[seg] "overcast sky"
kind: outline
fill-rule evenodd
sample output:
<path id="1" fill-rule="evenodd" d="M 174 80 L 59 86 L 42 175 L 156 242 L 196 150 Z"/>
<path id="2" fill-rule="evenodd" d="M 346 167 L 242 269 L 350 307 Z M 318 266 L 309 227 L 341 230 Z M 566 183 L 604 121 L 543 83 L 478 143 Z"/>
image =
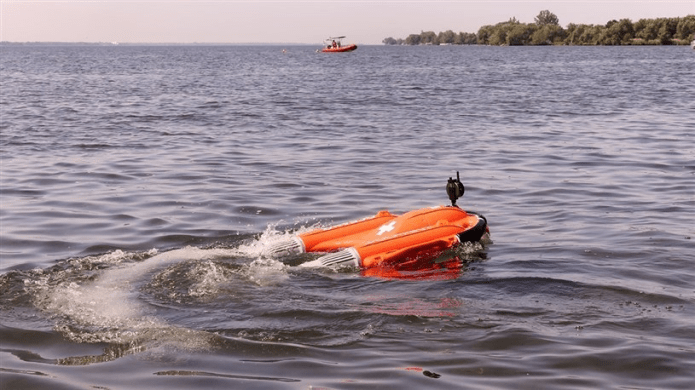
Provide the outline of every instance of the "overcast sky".
<path id="1" fill-rule="evenodd" d="M 385 37 L 404 38 L 409 34 L 430 31 L 476 32 L 481 26 L 505 21 L 513 17 L 524 23 L 531 23 L 541 10 L 549 10 L 557 15 L 563 28 L 569 23 L 603 24 L 613 19 L 629 18 L 634 22 L 643 18 L 695 16 L 695 0 L 666 1 L 588 0 L 579 1 L 565 0 L 534 1 L 494 0 L 479 1 L 467 0 L 434 0 L 418 1 L 396 0 L 367 1 L 355 0 L 292 1 L 190 0 L 0 0 L 0 40 L 14 42 L 106 42 L 139 43 L 321 43 L 324 38 L 334 35 L 347 35 L 346 43 L 380 44 Z"/>

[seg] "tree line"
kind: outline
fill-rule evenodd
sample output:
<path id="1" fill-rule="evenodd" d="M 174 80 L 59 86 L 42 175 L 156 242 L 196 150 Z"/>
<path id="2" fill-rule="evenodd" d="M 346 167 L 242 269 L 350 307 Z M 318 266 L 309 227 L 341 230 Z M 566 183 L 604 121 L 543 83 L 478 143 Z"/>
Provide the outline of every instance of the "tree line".
<path id="1" fill-rule="evenodd" d="M 388 45 L 471 45 L 475 44 L 508 46 L 529 45 L 686 45 L 695 39 L 695 14 L 684 17 L 648 19 L 642 19 L 633 23 L 630 19 L 612 20 L 604 25 L 570 24 L 562 28 L 556 15 L 547 10 L 540 12 L 533 23 L 521 23 L 515 18 L 493 25 L 481 26 L 477 33 L 455 32 L 448 30 L 437 34 L 432 31 L 411 34 L 404 39 L 385 38 L 382 42 Z"/>

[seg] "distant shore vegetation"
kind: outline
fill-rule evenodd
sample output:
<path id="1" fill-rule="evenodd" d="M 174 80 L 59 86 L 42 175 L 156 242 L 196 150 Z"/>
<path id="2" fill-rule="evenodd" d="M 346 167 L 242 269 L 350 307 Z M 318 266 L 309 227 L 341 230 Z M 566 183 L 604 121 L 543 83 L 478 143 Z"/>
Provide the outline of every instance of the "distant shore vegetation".
<path id="1" fill-rule="evenodd" d="M 533 23 L 521 23 L 515 18 L 493 25 L 482 26 L 477 33 L 455 32 L 448 30 L 437 34 L 432 31 L 411 34 L 404 39 L 385 38 L 382 42 L 388 45 L 477 45 L 515 46 L 532 45 L 687 45 L 695 39 L 695 15 L 673 18 L 641 19 L 634 23 L 629 19 L 611 20 L 604 25 L 568 24 L 565 29 L 560 26 L 558 17 L 550 11 L 546 10 L 540 12 Z"/>

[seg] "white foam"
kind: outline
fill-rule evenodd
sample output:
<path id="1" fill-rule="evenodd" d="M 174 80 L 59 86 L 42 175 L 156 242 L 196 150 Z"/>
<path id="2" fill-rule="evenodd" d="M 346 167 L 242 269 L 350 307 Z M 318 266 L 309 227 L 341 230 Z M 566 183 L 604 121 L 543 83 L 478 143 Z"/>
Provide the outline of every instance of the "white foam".
<path id="1" fill-rule="evenodd" d="M 191 331 L 174 327 L 153 315 L 153 311 L 138 299 L 139 292 L 133 283 L 142 281 L 144 275 L 157 268 L 177 262 L 194 259 L 207 259 L 232 256 L 238 252 L 233 249 L 201 249 L 193 247 L 179 249 L 157 254 L 156 249 L 148 252 L 155 255 L 139 263 L 123 263 L 124 259 L 134 256 L 119 250 L 97 257 L 90 257 L 79 260 L 71 260 L 72 264 L 99 263 L 116 264 L 114 268 L 108 269 L 86 282 L 64 281 L 52 286 L 47 283 L 48 276 L 33 283 L 37 293 L 36 297 L 37 306 L 61 319 L 57 328 L 65 333 L 71 338 L 80 342 L 97 342 L 128 343 L 146 336 L 150 339 L 175 339 L 176 329 L 189 336 Z M 57 276 L 60 282 L 63 277 Z"/>
<path id="2" fill-rule="evenodd" d="M 268 286 L 281 284 L 289 279 L 288 268 L 290 267 L 276 260 L 270 259 L 259 258 L 249 264 L 247 270 L 247 276 L 249 280 L 260 286 Z"/>
<path id="3" fill-rule="evenodd" d="M 144 253 L 130 253 L 118 250 L 102 255 L 69 260 L 70 267 L 63 270 L 37 273 L 38 278 L 25 281 L 25 286 L 34 292 L 36 306 L 53 315 L 58 321 L 56 328 L 75 341 L 82 342 L 132 343 L 139 340 L 186 340 L 195 331 L 169 325 L 166 321 L 156 316 L 156 309 L 140 299 L 140 288 L 156 270 L 181 262 L 192 261 L 196 262 L 188 273 L 188 282 L 193 281 L 187 291 L 188 295 L 195 298 L 204 298 L 219 293 L 220 288 L 236 277 L 259 286 L 267 286 L 285 283 L 289 279 L 288 266 L 276 260 L 265 258 L 262 252 L 274 243 L 288 239 L 292 234 L 278 231 L 271 225 L 257 239 L 234 248 L 221 248 L 203 249 L 190 246 L 161 253 L 154 249 Z M 253 259 L 250 263 L 242 264 L 239 269 L 221 267 L 215 260 L 241 257 Z M 183 338 L 176 338 L 175 334 L 181 334 Z"/>
<path id="4" fill-rule="evenodd" d="M 279 243 L 286 242 L 292 239 L 297 233 L 283 232 L 277 230 L 275 225 L 269 225 L 263 233 L 255 240 L 249 243 L 240 245 L 237 249 L 239 253 L 250 258 L 260 258 L 264 256 L 269 248 Z M 303 231 L 301 230 L 297 232 L 299 233 Z"/>
<path id="5" fill-rule="evenodd" d="M 221 285 L 228 282 L 231 278 L 228 272 L 211 261 L 210 260 L 197 264 L 188 272 L 188 277 L 196 281 L 196 282 L 189 287 L 188 294 L 193 297 L 206 297 L 217 293 Z"/>

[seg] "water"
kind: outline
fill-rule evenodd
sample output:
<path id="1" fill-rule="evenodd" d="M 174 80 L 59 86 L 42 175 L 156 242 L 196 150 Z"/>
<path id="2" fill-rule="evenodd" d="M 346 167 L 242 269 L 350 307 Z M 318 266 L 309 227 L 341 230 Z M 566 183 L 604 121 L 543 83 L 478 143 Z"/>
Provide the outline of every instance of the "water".
<path id="1" fill-rule="evenodd" d="M 695 384 L 695 157 L 695 51 L 680 47 L 364 47 L 345 55 L 316 54 L 310 46 L 283 47 L 4 47 L 0 48 L 1 168 L 0 372 L 2 388 L 558 388 L 692 388 Z M 446 203 L 445 181 L 458 170 L 467 189 L 461 206 L 484 214 L 490 223 L 490 241 L 456 250 L 463 263 L 451 270 L 389 278 L 354 269 L 307 269 L 262 256 L 263 249 L 297 231 L 362 218 L 385 209 L 395 213 Z"/>

